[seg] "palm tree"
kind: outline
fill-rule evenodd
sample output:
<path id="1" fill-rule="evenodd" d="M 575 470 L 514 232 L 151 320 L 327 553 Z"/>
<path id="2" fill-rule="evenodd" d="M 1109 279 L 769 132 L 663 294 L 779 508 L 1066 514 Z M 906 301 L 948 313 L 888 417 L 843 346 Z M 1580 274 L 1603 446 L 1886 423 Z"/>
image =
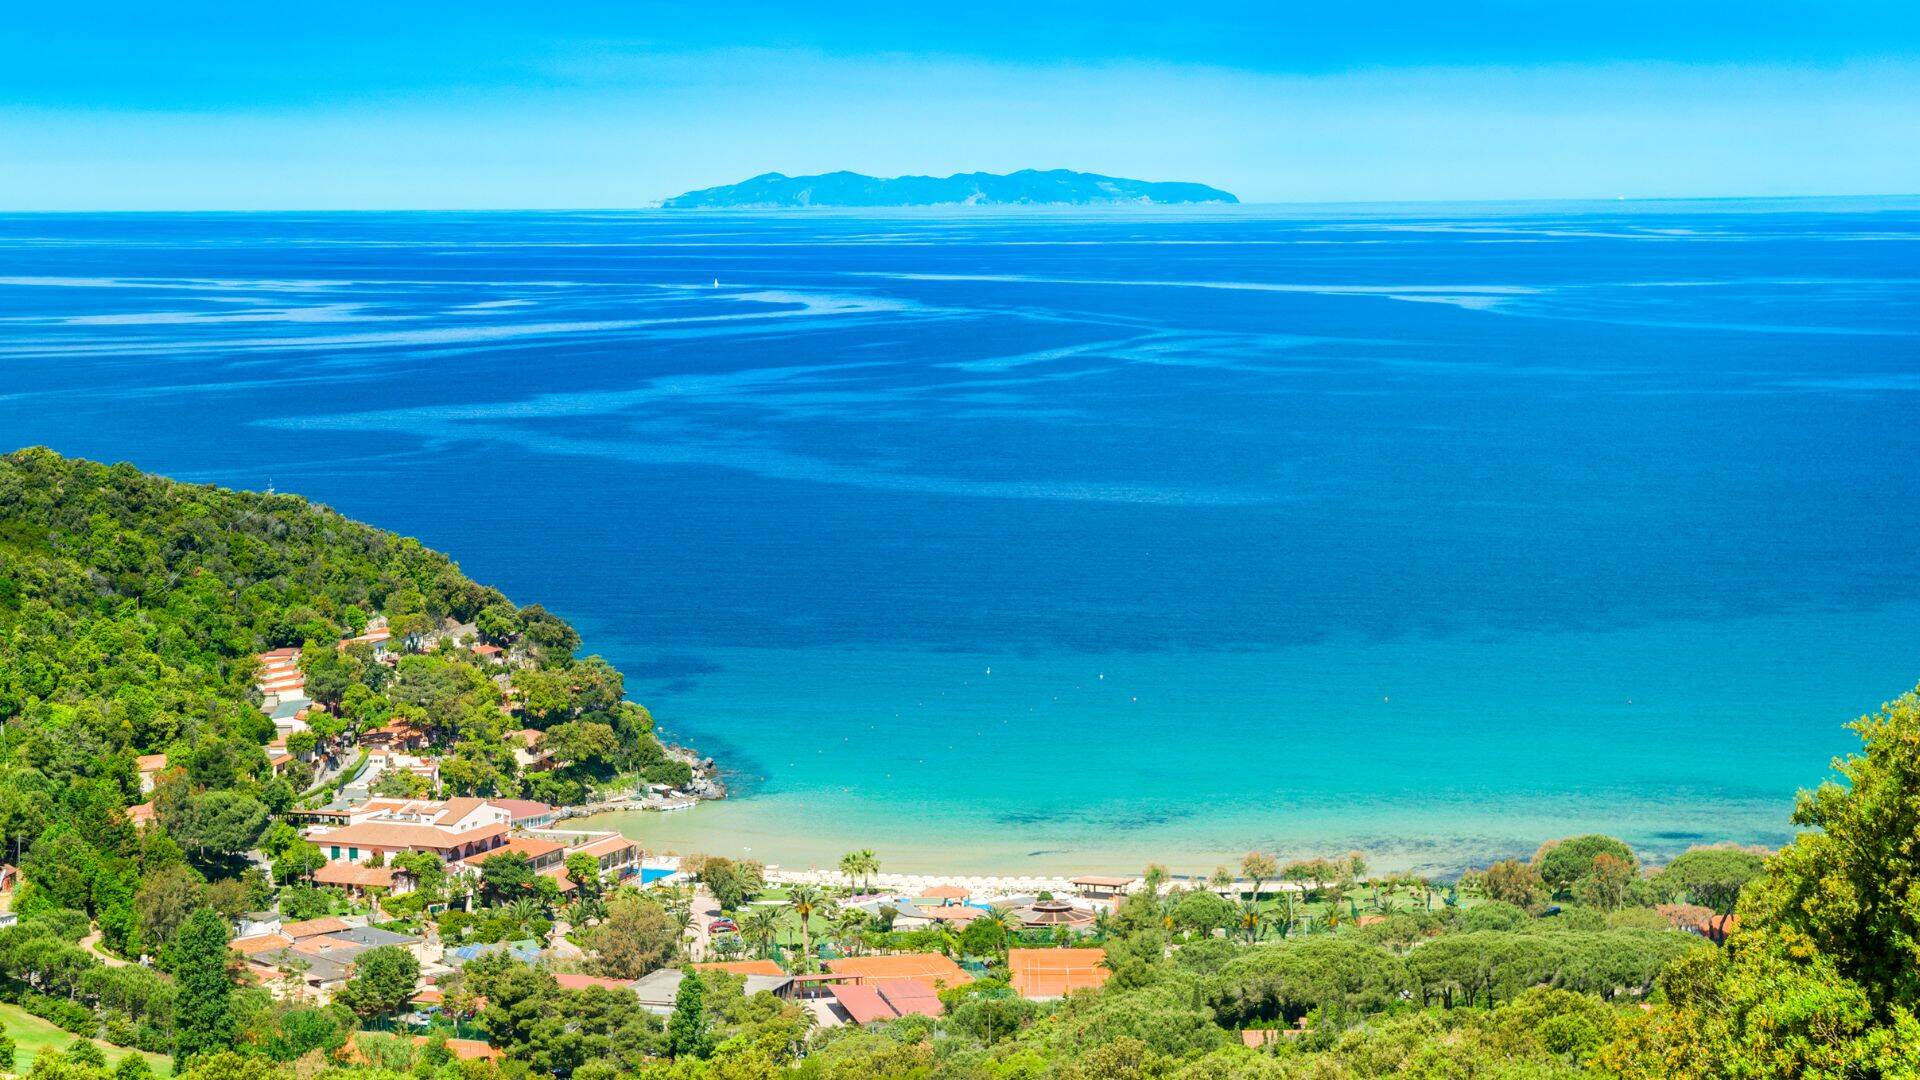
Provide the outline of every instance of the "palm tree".
<path id="1" fill-rule="evenodd" d="M 856 879 L 860 881 L 863 891 L 870 891 L 872 878 L 878 870 L 879 865 L 876 854 L 869 848 L 845 854 L 838 864 L 841 872 L 847 877 L 849 890 L 853 887 Z"/>
<path id="2" fill-rule="evenodd" d="M 1018 935 L 1026 926 L 1011 908 L 995 908 L 990 912 L 981 916 L 979 921 L 999 927 L 1003 937 L 1003 953 L 1007 948 L 1011 948 Z M 1096 914 L 1096 930 L 1101 920 L 1107 913 L 1103 910 Z"/>
<path id="3" fill-rule="evenodd" d="M 1117 929 L 1112 910 L 1104 907 L 1096 911 L 1093 926 L 1095 937 L 1103 941 L 1113 936 Z"/>
<path id="4" fill-rule="evenodd" d="M 820 889 L 816 886 L 802 883 L 791 886 L 788 891 L 788 907 L 798 920 L 802 946 L 803 970 L 811 965 L 812 959 L 810 921 L 815 912 L 824 902 Z"/>
<path id="5" fill-rule="evenodd" d="M 867 921 L 866 913 L 857 909 L 844 909 L 834 913 L 831 919 L 829 933 L 838 951 L 845 955 L 849 955 L 854 951 L 852 947 L 858 943 Z"/>
<path id="6" fill-rule="evenodd" d="M 598 898 L 580 898 L 566 907 L 567 922 L 577 927 L 584 927 L 597 920 L 605 919 L 606 913 L 606 902 Z"/>
<path id="7" fill-rule="evenodd" d="M 779 924 L 779 915 L 773 908 L 766 906 L 755 906 L 740 924 L 742 937 L 755 946 L 762 958 L 766 958 L 778 934 Z"/>
<path id="8" fill-rule="evenodd" d="M 1238 930 L 1245 935 L 1249 944 L 1256 943 L 1269 921 L 1269 916 L 1260 908 L 1257 900 L 1241 900 L 1236 907 L 1235 925 Z"/>
<path id="9" fill-rule="evenodd" d="M 1147 866 L 1143 874 L 1143 883 L 1151 896 L 1158 899 L 1160 889 L 1166 882 L 1169 875 L 1165 866 L 1155 863 Z"/>
<path id="10" fill-rule="evenodd" d="M 542 915 L 543 909 L 539 901 L 532 897 L 521 897 L 506 905 L 505 910 L 508 915 L 515 920 L 524 924 Z"/>

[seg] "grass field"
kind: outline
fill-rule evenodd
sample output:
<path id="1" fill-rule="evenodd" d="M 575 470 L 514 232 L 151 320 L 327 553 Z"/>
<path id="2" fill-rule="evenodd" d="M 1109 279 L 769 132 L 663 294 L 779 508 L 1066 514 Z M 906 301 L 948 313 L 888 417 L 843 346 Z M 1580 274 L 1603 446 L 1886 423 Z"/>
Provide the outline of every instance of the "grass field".
<path id="1" fill-rule="evenodd" d="M 75 1036 L 12 1004 L 0 1003 L 0 1024 L 16 1043 L 15 1073 L 25 1074 L 40 1053 L 50 1050 L 63 1050 L 75 1040 Z M 142 1052 L 114 1046 L 95 1039 L 96 1044 L 101 1048 L 110 1068 L 128 1055 Z M 142 1054 L 157 1076 L 165 1076 L 171 1073 L 171 1060 L 164 1055 Z"/>

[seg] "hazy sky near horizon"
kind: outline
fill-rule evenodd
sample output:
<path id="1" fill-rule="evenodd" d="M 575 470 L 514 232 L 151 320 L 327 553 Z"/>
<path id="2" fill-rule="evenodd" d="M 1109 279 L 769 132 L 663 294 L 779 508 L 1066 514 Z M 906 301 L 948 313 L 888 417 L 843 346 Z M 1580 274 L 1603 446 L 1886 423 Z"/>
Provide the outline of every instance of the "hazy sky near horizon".
<path id="1" fill-rule="evenodd" d="M 625 207 L 771 170 L 797 174 L 844 168 L 881 175 L 1055 167 L 1218 184 L 1254 202 L 1920 193 L 1920 4 L 1886 2 L 1518 2 L 1168 5 L 981 0 L 962 6 L 867 3 L 690 5 L 574 0 L 558 3 L 129 4 L 18 5 L 0 26 L 0 210 Z"/>

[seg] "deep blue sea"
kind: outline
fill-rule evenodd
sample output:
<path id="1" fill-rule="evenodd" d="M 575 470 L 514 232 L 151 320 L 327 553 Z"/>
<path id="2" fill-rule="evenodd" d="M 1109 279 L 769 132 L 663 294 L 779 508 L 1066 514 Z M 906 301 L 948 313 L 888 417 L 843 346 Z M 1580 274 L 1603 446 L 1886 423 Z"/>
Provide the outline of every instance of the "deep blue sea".
<path id="1" fill-rule="evenodd" d="M 878 214 L 569 213 L 0 216 L 0 438 L 223 485 L 299 492 L 452 553 L 471 575 L 571 618 L 672 734 L 722 758 L 742 797 L 625 825 L 654 846 L 742 853 L 793 866 L 872 846 L 889 869 L 1130 869 L 1151 857 L 1200 872 L 1255 846 L 1291 855 L 1365 849 L 1379 866 L 1458 867 L 1580 829 L 1616 831 L 1656 857 L 1707 841 L 1780 842 L 1796 789 L 1818 782 L 1852 741 L 1842 725 L 1920 678 L 1920 200 Z"/>

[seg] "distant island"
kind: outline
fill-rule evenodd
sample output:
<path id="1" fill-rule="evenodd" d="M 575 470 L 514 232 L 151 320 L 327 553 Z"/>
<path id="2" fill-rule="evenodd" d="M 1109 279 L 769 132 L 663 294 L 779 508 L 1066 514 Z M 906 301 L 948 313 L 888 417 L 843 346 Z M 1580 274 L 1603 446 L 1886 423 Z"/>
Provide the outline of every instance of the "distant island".
<path id="1" fill-rule="evenodd" d="M 755 209 L 825 207 L 867 208 L 952 206 L 1237 204 L 1239 200 L 1231 193 L 1200 183 L 1143 181 L 1060 169 L 1043 171 L 1027 169 L 1007 174 L 961 173 L 946 177 L 914 176 L 879 178 L 846 171 L 796 177 L 770 172 L 739 183 L 693 191 L 665 200 L 662 207 L 674 209 Z"/>

